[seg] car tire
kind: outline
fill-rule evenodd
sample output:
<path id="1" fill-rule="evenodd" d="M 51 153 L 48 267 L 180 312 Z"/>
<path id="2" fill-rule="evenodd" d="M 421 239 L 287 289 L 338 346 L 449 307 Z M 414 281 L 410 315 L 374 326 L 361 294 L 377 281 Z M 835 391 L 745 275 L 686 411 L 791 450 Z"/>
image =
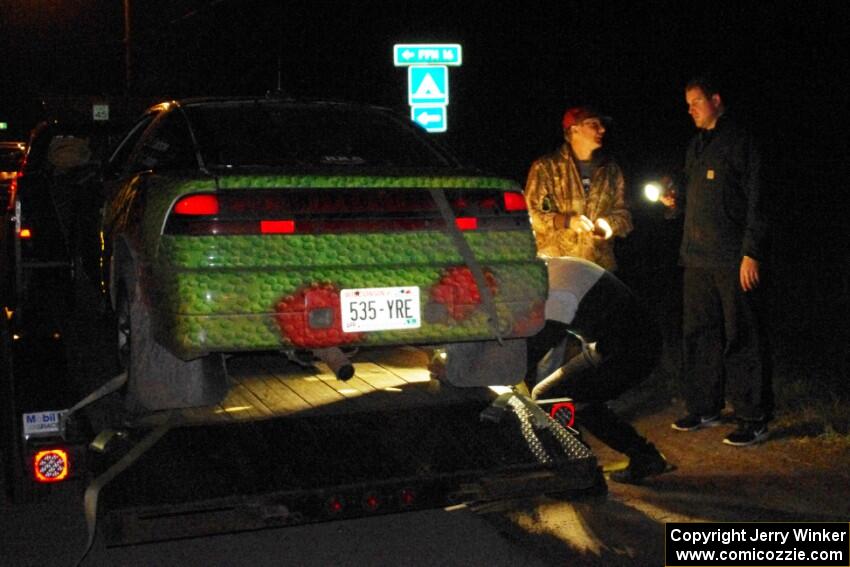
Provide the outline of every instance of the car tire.
<path id="1" fill-rule="evenodd" d="M 222 355 L 214 354 L 187 361 L 181 360 L 154 339 L 151 311 L 137 282 L 131 294 L 125 280 L 121 281 L 116 298 L 116 318 L 117 342 L 119 362 L 128 373 L 124 403 L 126 408 L 131 414 L 142 414 L 161 410 L 214 405 L 222 401 L 227 393 L 228 387 Z"/>

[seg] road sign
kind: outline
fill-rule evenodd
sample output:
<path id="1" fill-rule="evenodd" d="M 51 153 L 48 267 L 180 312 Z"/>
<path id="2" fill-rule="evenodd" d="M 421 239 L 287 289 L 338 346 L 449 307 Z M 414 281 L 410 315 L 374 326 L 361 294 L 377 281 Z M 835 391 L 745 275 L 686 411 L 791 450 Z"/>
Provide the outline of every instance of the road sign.
<path id="1" fill-rule="evenodd" d="M 441 66 L 412 66 L 408 68 L 408 87 L 409 105 L 432 106 L 446 106 L 449 102 L 448 87 L 448 67 L 440 65 Z"/>
<path id="2" fill-rule="evenodd" d="M 394 47 L 394 66 L 400 66 L 430 64 L 435 64 L 456 66 L 460 66 L 462 62 L 462 52 L 461 45 L 457 44 L 396 44 Z"/>
<path id="3" fill-rule="evenodd" d="M 100 104 L 94 104 L 92 109 L 93 113 L 93 121 L 109 121 L 109 104 L 98 103 Z"/>
<path id="4" fill-rule="evenodd" d="M 445 106 L 411 106 L 411 119 L 427 131 L 432 133 L 439 132 L 447 132 L 447 110 Z"/>

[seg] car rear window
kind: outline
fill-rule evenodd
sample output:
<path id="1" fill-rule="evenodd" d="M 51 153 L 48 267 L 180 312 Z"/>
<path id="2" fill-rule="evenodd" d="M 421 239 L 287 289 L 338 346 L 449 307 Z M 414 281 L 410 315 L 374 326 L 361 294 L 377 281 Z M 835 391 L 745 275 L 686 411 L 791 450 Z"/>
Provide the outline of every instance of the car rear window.
<path id="1" fill-rule="evenodd" d="M 206 166 L 231 168 L 252 166 L 289 167 L 396 167 L 401 168 L 444 167 L 451 162 L 409 124 L 403 123 L 388 113 L 373 109 L 323 105 L 277 105 L 265 103 L 186 107 L 185 110 L 193 129 Z"/>

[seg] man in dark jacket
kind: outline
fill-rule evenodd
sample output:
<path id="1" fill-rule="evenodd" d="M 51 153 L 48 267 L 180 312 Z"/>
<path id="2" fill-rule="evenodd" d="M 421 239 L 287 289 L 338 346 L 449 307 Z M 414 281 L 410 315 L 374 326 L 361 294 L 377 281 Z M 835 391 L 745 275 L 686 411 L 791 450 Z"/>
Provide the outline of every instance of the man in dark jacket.
<path id="1" fill-rule="evenodd" d="M 767 226 L 761 182 L 761 157 L 750 133 L 726 114 L 721 94 L 710 78 L 701 77 L 688 82 L 685 91 L 689 112 L 699 131 L 689 145 L 686 156 L 683 195 L 669 194 L 662 198 L 665 205 L 678 208 L 684 200 L 685 220 L 679 263 L 684 266 L 683 321 L 683 362 L 687 388 L 687 415 L 671 425 L 677 431 L 692 431 L 719 423 L 726 392 L 734 408 L 739 427 L 724 439 L 724 443 L 739 446 L 760 442 L 767 437 L 768 406 L 770 385 L 765 354 L 766 345 L 757 307 L 766 256 Z"/>

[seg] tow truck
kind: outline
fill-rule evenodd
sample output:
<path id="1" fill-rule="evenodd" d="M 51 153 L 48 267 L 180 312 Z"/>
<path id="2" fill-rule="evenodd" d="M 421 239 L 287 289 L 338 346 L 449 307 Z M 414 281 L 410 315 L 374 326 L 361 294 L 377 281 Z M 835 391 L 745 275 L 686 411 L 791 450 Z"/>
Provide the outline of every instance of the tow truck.
<path id="1" fill-rule="evenodd" d="M 311 157 L 323 175 L 289 175 L 286 162 L 275 175 L 257 173 L 257 156 L 216 151 L 206 162 L 194 136 L 184 139 L 195 152 L 181 153 L 182 144 L 163 144 L 154 133 L 188 133 L 177 101 L 154 107 L 123 142 L 101 175 L 121 184 L 102 213 L 127 230 L 100 231 L 100 271 L 110 275 L 85 282 L 86 262 L 75 253 L 62 265 L 41 262 L 27 273 L 25 291 L 4 309 L 2 385 L 5 477 L 14 501 L 26 501 L 73 486 L 83 489 L 90 545 L 99 534 L 111 545 L 400 512 L 551 493 L 598 493 L 606 488 L 595 458 L 570 425 L 575 410 L 569 400 L 534 401 L 521 388 L 526 339 L 542 324 L 546 276 L 536 254 L 522 196 L 513 182 L 465 170 L 404 122 L 396 125 L 419 142 L 428 166 L 400 177 L 397 160 L 365 146 L 363 154 L 324 150 Z M 251 110 L 235 117 L 296 117 L 311 142 L 336 141 L 340 115 L 361 119 L 367 108 L 345 105 L 240 98 L 235 101 L 183 101 L 202 119 L 207 111 Z M 419 298 L 422 313 L 401 317 L 403 326 L 337 328 L 347 293 L 387 293 Z M 155 187 L 134 182 L 146 177 L 132 167 L 163 167 Z M 435 379 L 428 366 L 443 348 L 447 356 L 444 376 Z M 151 205 L 145 224 L 130 213 L 129 202 Z M 189 157 L 191 176 L 163 157 L 170 148 L 175 159 Z M 31 232 L 49 242 L 63 232 L 45 225 Z M 372 156 L 374 176 L 361 175 L 365 156 Z M 392 118 L 373 108 L 369 115 L 381 125 Z M 30 183 L 30 206 L 40 202 L 36 183 Z M 371 142 L 395 156 L 396 146 L 380 140 Z M 328 125 L 330 133 L 315 140 L 317 123 Z M 36 219 L 15 210 L 18 225 Z M 348 323 L 362 323 L 349 303 Z M 250 113 L 267 106 L 276 112 L 257 116 Z M 109 290 L 111 308 L 104 306 L 102 291 Z M 215 159 L 222 170 L 210 176 Z M 94 224 L 70 215 L 88 229 Z M 132 156 L 125 168 L 118 156 Z M 307 109 L 312 122 L 298 117 Z"/>
<path id="2" fill-rule="evenodd" d="M 97 536 L 111 546 L 486 502 L 547 494 L 600 495 L 607 490 L 595 457 L 571 426 L 574 409 L 568 400 L 533 401 L 518 388 L 507 386 L 471 387 L 435 379 L 429 369 L 429 352 L 408 346 L 351 355 L 356 375 L 343 383 L 322 361 L 297 364 L 276 352 L 233 355 L 225 361 L 231 388 L 226 400 L 215 406 L 158 412 L 135 418 L 126 414 L 116 423 L 124 374 L 107 377 L 108 366 L 94 367 L 100 342 L 111 330 L 87 317 L 68 315 L 62 321 L 38 316 L 38 310 L 29 309 L 22 327 L 8 308 L 2 320 L 3 456 L 7 493 L 17 504 L 32 502 L 55 490 L 81 490 L 89 531 L 88 548 Z M 80 388 L 93 374 L 108 378 L 90 392 Z"/>

